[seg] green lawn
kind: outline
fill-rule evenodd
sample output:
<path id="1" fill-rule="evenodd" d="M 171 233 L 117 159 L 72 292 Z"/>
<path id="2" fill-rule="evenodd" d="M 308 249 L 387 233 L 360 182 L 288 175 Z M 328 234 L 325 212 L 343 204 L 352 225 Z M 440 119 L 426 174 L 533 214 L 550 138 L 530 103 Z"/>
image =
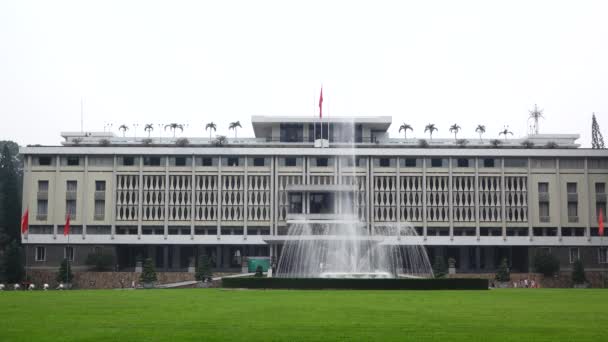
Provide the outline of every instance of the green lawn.
<path id="1" fill-rule="evenodd" d="M 0 292 L 0 339 L 4 341 L 82 341 L 241 340 L 253 341 L 368 340 L 388 341 L 419 340 L 510 340 L 519 342 L 569 340 L 593 341 L 608 340 L 608 290 L 556 289 L 509 289 L 482 291 L 322 291 L 184 289 L 180 290 L 110 290 L 27 292 Z"/>

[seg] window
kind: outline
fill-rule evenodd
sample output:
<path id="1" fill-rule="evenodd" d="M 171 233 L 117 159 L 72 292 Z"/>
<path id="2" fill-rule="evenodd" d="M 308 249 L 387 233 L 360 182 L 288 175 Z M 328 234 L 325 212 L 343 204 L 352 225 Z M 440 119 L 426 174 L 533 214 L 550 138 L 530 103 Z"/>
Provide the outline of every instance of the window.
<path id="1" fill-rule="evenodd" d="M 468 159 L 460 158 L 457 161 L 457 166 L 460 167 L 469 167 L 469 161 Z"/>
<path id="2" fill-rule="evenodd" d="M 175 157 L 175 166 L 186 166 L 186 157 Z"/>
<path id="3" fill-rule="evenodd" d="M 144 157 L 144 159 L 143 161 L 145 166 L 160 166 L 161 164 L 161 158 L 157 156 L 147 156 L 149 157 Z"/>
<path id="4" fill-rule="evenodd" d="M 94 249 L 94 253 L 97 255 L 101 255 L 102 253 L 102 247 L 98 246 L 95 246 Z"/>
<path id="5" fill-rule="evenodd" d="M 584 159 L 561 159 L 560 162 L 560 169 L 584 169 Z"/>
<path id="6" fill-rule="evenodd" d="M 303 124 L 280 124 L 280 142 L 304 142 L 303 128 Z"/>
<path id="7" fill-rule="evenodd" d="M 406 158 L 405 161 L 405 167 L 416 167 L 417 165 L 417 160 L 414 158 Z"/>
<path id="8" fill-rule="evenodd" d="M 322 158 L 316 158 L 316 166 L 319 167 L 327 167 L 328 165 L 328 158 L 324 157 L 320 157 Z"/>
<path id="9" fill-rule="evenodd" d="M 37 203 L 37 219 L 40 220 L 46 220 L 46 218 L 48 214 L 48 201 L 46 200 L 38 200 Z"/>
<path id="10" fill-rule="evenodd" d="M 289 213 L 293 213 L 300 214 L 302 213 L 302 194 L 300 193 L 290 193 L 289 196 Z"/>
<path id="11" fill-rule="evenodd" d="M 78 166 L 79 164 L 80 158 L 78 157 L 72 156 L 68 156 L 67 159 L 67 165 L 70 166 Z"/>
<path id="12" fill-rule="evenodd" d="M 265 158 L 257 157 L 259 158 L 253 158 L 253 166 L 256 167 L 261 167 L 265 166 Z"/>
<path id="13" fill-rule="evenodd" d="M 570 223 L 578 222 L 578 203 L 576 202 L 568 202 L 567 204 L 567 208 L 569 220 Z"/>
<path id="14" fill-rule="evenodd" d="M 528 166 L 528 162 L 527 159 L 523 158 L 505 158 L 504 161 L 505 167 L 520 168 L 524 168 Z"/>
<path id="15" fill-rule="evenodd" d="M 486 168 L 491 168 L 495 167 L 495 159 L 489 158 L 484 158 L 483 161 L 483 167 Z"/>
<path id="16" fill-rule="evenodd" d="M 95 190 L 98 191 L 105 191 L 106 189 L 106 182 L 104 181 L 95 181 Z"/>
<path id="17" fill-rule="evenodd" d="M 577 192 L 577 183 L 572 182 L 568 182 L 567 185 L 567 193 L 570 194 L 576 194 Z"/>
<path id="18" fill-rule="evenodd" d="M 388 158 L 381 158 L 379 161 L 379 166 L 382 167 L 390 167 L 390 159 Z"/>
<path id="19" fill-rule="evenodd" d="M 77 210 L 76 212 L 77 207 L 76 204 L 76 200 L 66 200 L 66 217 L 69 213 L 71 219 L 75 219 L 76 218 Z"/>
<path id="20" fill-rule="evenodd" d="M 439 158 L 432 158 L 431 161 L 431 167 L 442 167 L 443 165 L 443 160 Z"/>
<path id="21" fill-rule="evenodd" d="M 285 166 L 289 167 L 293 167 L 297 166 L 297 158 L 291 157 L 284 159 L 285 163 Z"/>
<path id="22" fill-rule="evenodd" d="M 533 162 L 533 166 L 534 168 L 553 169 L 555 168 L 555 159 L 547 158 L 543 158 L 541 159 L 534 159 Z"/>
<path id="23" fill-rule="evenodd" d="M 122 165 L 125 166 L 134 166 L 135 162 L 135 158 L 133 157 L 123 157 L 122 160 Z"/>
<path id="24" fill-rule="evenodd" d="M 550 220 L 549 215 L 550 217 L 549 203 L 547 202 L 540 202 L 539 205 L 539 216 L 540 222 L 549 222 Z"/>
<path id="25" fill-rule="evenodd" d="M 97 220 L 104 220 L 105 214 L 105 200 L 95 200 L 94 207 L 94 219 Z"/>
<path id="26" fill-rule="evenodd" d="M 71 246 L 66 246 L 64 249 L 64 259 L 67 259 L 68 261 L 73 262 L 74 260 L 74 248 Z"/>
<path id="27" fill-rule="evenodd" d="M 599 159 L 593 158 L 588 160 L 588 167 L 591 169 L 608 169 L 608 159 Z"/>
<path id="28" fill-rule="evenodd" d="M 48 192 L 48 187 L 49 183 L 48 180 L 39 180 L 38 183 L 38 192 Z"/>
<path id="29" fill-rule="evenodd" d="M 599 263 L 608 263 L 608 247 L 602 247 L 598 248 L 598 253 Z"/>
<path id="30" fill-rule="evenodd" d="M 227 166 L 234 167 L 240 166 L 239 165 L 239 158 L 235 157 L 228 157 L 227 160 Z"/>
<path id="31" fill-rule="evenodd" d="M 212 158 L 204 157 L 206 158 L 202 158 L 202 166 L 206 166 L 209 167 L 213 166 L 213 160 Z"/>
<path id="32" fill-rule="evenodd" d="M 538 185 L 538 192 L 541 193 L 548 193 L 549 185 L 548 183 L 544 182 L 539 182 Z"/>
<path id="33" fill-rule="evenodd" d="M 52 163 L 52 158 L 48 156 L 40 156 L 42 157 L 38 157 L 38 165 L 43 166 L 50 166 Z"/>
<path id="34" fill-rule="evenodd" d="M 46 248 L 41 246 L 37 246 L 35 250 L 35 261 L 45 261 L 46 257 Z"/>
<path id="35" fill-rule="evenodd" d="M 569 262 L 572 263 L 573 263 L 581 258 L 580 257 L 579 248 L 569 248 Z"/>
<path id="36" fill-rule="evenodd" d="M 599 183 L 595 183 L 595 190 L 596 194 L 601 194 L 605 193 L 605 183 L 601 182 L 602 183 L 598 182 Z"/>

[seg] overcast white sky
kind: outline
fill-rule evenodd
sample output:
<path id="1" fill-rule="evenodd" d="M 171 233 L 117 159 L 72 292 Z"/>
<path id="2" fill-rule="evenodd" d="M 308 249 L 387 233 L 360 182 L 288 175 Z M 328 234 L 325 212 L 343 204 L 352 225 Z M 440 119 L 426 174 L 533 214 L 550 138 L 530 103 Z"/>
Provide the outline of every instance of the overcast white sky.
<path id="1" fill-rule="evenodd" d="M 608 137 L 608 1 L 395 1 L 317 1 L 191 1 L 4 1 L 0 1 L 0 139 L 16 140 L 20 144 L 58 144 L 60 131 L 80 130 L 80 100 L 84 98 L 84 130 L 102 132 L 105 123 L 113 123 L 114 132 L 120 124 L 139 124 L 139 136 L 145 123 L 187 123 L 186 136 L 206 136 L 203 123 L 216 121 L 219 134 L 228 134 L 227 124 L 238 119 L 244 125 L 239 136 L 252 136 L 250 115 L 315 115 L 319 89 L 323 83 L 326 111 L 330 116 L 361 115 L 392 115 L 391 135 L 396 137 L 399 124 L 406 121 L 415 127 L 412 136 L 423 137 L 423 125 L 434 122 L 440 130 L 433 136 L 450 137 L 448 126 L 457 122 L 463 129 L 462 136 L 475 137 L 476 124 L 485 124 L 491 138 L 506 124 L 518 136 L 527 134 L 527 113 L 537 102 L 547 118 L 541 122 L 541 133 L 580 133 L 583 146 L 590 146 L 591 113 L 595 111 L 604 135 Z"/>

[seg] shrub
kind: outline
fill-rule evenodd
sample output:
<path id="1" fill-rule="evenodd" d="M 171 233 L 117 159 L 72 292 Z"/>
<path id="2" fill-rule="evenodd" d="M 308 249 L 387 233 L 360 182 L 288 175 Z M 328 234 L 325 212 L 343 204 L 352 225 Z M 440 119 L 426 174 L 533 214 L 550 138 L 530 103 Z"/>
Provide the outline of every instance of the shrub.
<path id="1" fill-rule="evenodd" d="M 423 148 L 427 148 L 429 147 L 429 143 L 424 139 L 420 139 L 419 141 L 418 139 L 418 147 Z"/>
<path id="2" fill-rule="evenodd" d="M 1 259 L 2 263 L 0 271 L 0 276 L 2 276 L 2 281 L 5 281 L 9 283 L 19 283 L 23 279 L 24 273 L 24 268 L 22 254 L 23 256 L 22 250 L 17 241 L 13 240 L 7 246 Z"/>
<path id="3" fill-rule="evenodd" d="M 585 272 L 583 262 L 579 259 L 577 260 L 576 260 L 573 266 L 572 279 L 575 284 L 584 284 L 586 281 Z"/>
<path id="4" fill-rule="evenodd" d="M 263 269 L 261 265 L 258 265 L 256 269 L 255 276 L 256 277 L 263 277 Z"/>
<path id="5" fill-rule="evenodd" d="M 491 147 L 497 148 L 501 147 L 502 143 L 502 141 L 497 139 L 494 139 L 490 141 L 490 144 L 493 146 Z"/>
<path id="6" fill-rule="evenodd" d="M 157 281 L 157 275 L 156 273 L 154 264 L 152 259 L 151 258 L 147 258 L 144 263 L 141 276 L 140 277 L 140 281 L 144 283 L 149 283 Z"/>
<path id="7" fill-rule="evenodd" d="M 535 144 L 532 141 L 526 140 L 522 142 L 521 141 L 521 146 L 523 146 L 523 147 L 528 149 L 533 148 Z"/>
<path id="8" fill-rule="evenodd" d="M 215 141 L 214 139 L 213 143 L 215 146 L 220 147 L 226 144 L 227 143 L 227 139 L 226 136 L 221 135 L 217 135 Z"/>
<path id="9" fill-rule="evenodd" d="M 535 271 L 542 274 L 546 276 L 552 276 L 558 272 L 560 267 L 559 260 L 553 255 L 548 253 L 538 252 L 535 256 L 533 262 Z"/>
<path id="10" fill-rule="evenodd" d="M 434 262 L 432 269 L 433 267 L 433 273 L 435 278 L 444 278 L 447 274 L 447 267 L 443 258 L 439 256 L 436 256 Z"/>
<path id="11" fill-rule="evenodd" d="M 108 254 L 90 253 L 87 257 L 85 263 L 88 266 L 92 267 L 94 271 L 105 271 L 112 270 L 113 266 L 114 266 L 115 262 L 114 256 L 112 254 Z"/>
<path id="12" fill-rule="evenodd" d="M 209 257 L 206 255 L 201 255 L 198 260 L 198 262 L 195 274 L 195 279 L 198 281 L 210 281 L 212 277 L 212 275 L 210 261 Z"/>
<path id="13" fill-rule="evenodd" d="M 151 138 L 145 138 L 143 139 L 142 140 L 142 144 L 145 145 L 151 145 L 153 141 Z"/>
<path id="14" fill-rule="evenodd" d="M 495 279 L 500 282 L 506 282 L 510 281 L 510 270 L 509 270 L 507 258 L 503 258 L 495 276 Z"/>
<path id="15" fill-rule="evenodd" d="M 80 145 L 82 143 L 83 139 L 81 138 L 73 138 L 72 141 L 73 144 L 76 145 Z"/>
<path id="16" fill-rule="evenodd" d="M 184 147 L 189 145 L 190 143 L 188 139 L 186 138 L 180 138 L 176 140 L 175 144 L 180 147 Z"/>
<path id="17" fill-rule="evenodd" d="M 462 148 L 466 147 L 466 145 L 470 142 L 466 139 L 458 139 L 456 142 L 457 145 Z"/>
<path id="18" fill-rule="evenodd" d="M 559 146 L 556 142 L 552 141 L 548 141 L 544 147 L 548 149 L 554 149 L 559 147 Z"/>
<path id="19" fill-rule="evenodd" d="M 56 277 L 56 281 L 60 283 L 71 283 L 73 279 L 72 267 L 68 264 L 68 260 L 64 258 L 60 265 L 60 267 L 58 273 Z"/>
<path id="20" fill-rule="evenodd" d="M 110 146 L 111 143 L 110 140 L 106 139 L 103 139 L 99 140 L 99 145 L 105 147 Z"/>

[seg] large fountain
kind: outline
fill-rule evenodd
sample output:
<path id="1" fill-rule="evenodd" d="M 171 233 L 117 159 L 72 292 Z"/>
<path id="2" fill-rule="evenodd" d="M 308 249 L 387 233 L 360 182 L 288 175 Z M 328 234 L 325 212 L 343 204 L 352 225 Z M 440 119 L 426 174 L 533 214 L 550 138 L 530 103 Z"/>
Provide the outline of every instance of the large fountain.
<path id="1" fill-rule="evenodd" d="M 355 167 L 340 168 L 338 184 L 327 185 L 322 187 L 306 186 L 293 187 L 294 191 L 304 192 L 303 199 L 311 198 L 313 191 L 318 197 L 326 194 L 329 199 L 322 202 L 323 214 L 310 215 L 310 209 L 304 213 L 292 216 L 287 220 L 288 226 L 287 234 L 282 238 L 283 244 L 278 264 L 274 273 L 276 277 L 289 278 L 367 278 L 432 277 L 432 269 L 424 246 L 417 244 L 417 232 L 411 224 L 402 222 L 381 227 L 376 226 L 373 231 L 362 219 L 359 202 L 363 200 L 361 184 L 357 184 Z M 351 152 L 342 160 L 347 159 L 350 166 L 356 165 L 355 144 L 350 143 Z"/>

